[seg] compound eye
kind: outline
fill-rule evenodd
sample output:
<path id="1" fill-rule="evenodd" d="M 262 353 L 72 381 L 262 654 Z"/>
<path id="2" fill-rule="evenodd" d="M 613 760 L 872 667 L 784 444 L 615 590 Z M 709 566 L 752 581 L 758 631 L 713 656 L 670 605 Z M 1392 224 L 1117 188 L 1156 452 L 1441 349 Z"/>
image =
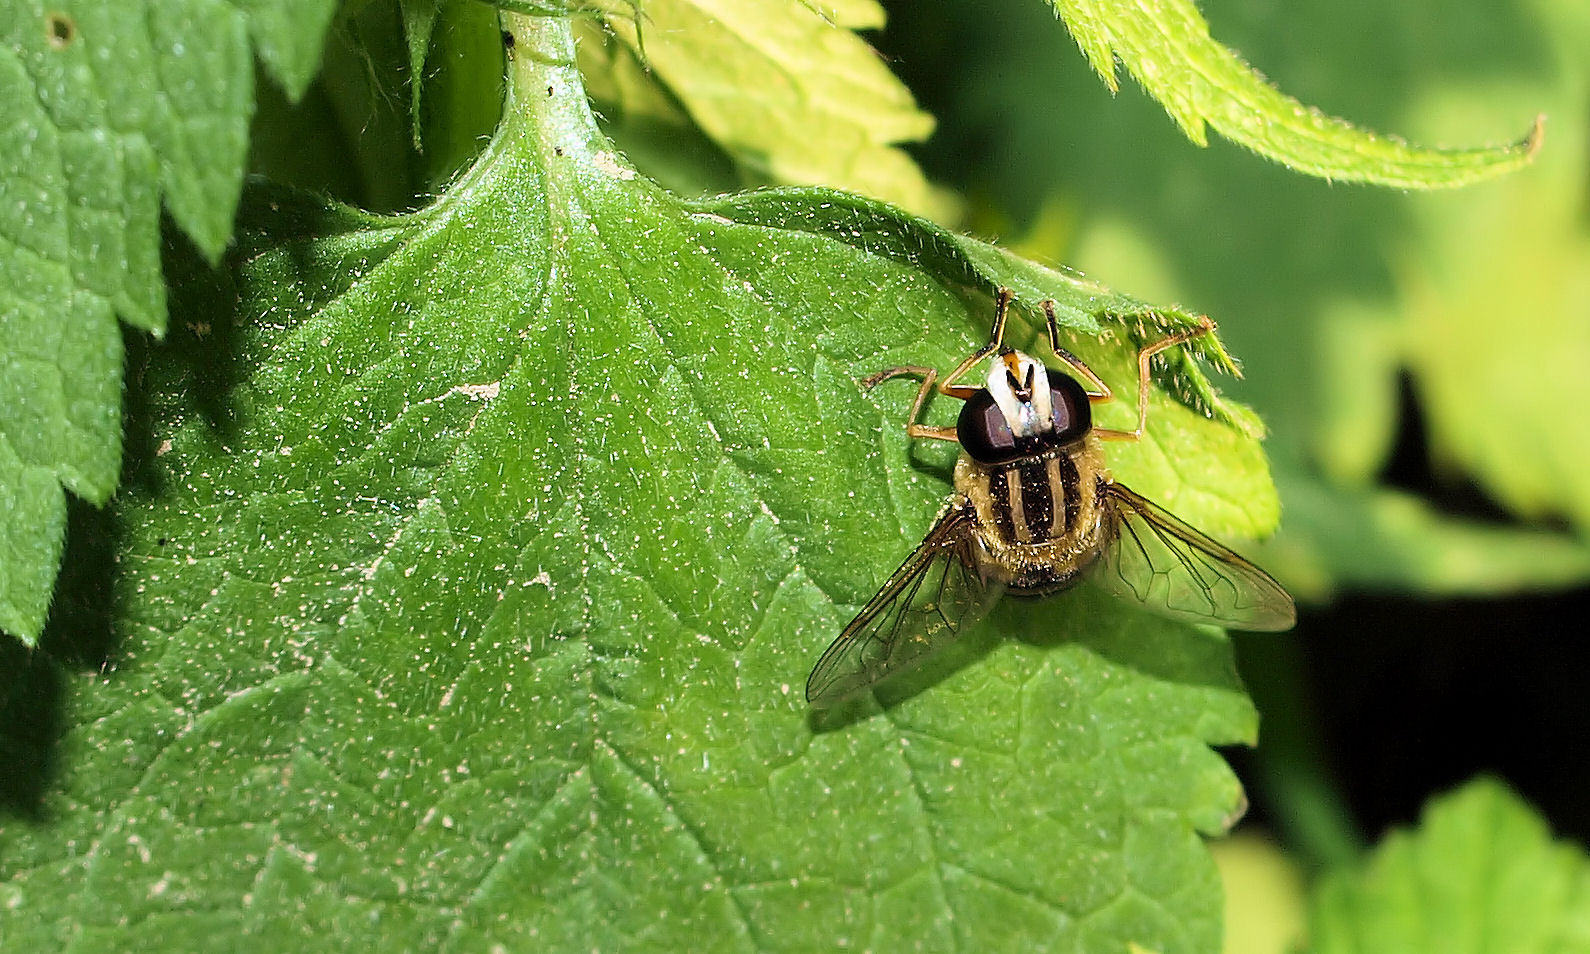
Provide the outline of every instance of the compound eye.
<path id="1" fill-rule="evenodd" d="M 1067 375 L 1054 373 L 1049 376 L 1053 413 L 1054 435 L 1053 440 L 1057 443 L 1068 443 L 1085 435 L 1091 428 L 1091 405 L 1086 392 L 1080 383 Z"/>
<path id="2" fill-rule="evenodd" d="M 1015 436 L 1004 414 L 988 390 L 981 390 L 963 404 L 957 423 L 957 437 L 964 450 L 975 460 L 987 464 L 1002 463 L 1021 456 Z"/>

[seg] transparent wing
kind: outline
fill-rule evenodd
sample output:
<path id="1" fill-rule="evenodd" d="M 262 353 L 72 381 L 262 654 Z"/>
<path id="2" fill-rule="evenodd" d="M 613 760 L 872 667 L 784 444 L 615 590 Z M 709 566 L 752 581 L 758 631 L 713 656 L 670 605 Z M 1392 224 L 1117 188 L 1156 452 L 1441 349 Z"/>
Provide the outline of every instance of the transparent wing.
<path id="1" fill-rule="evenodd" d="M 1088 580 L 1114 594 L 1171 619 L 1190 622 L 1209 622 L 1230 628 L 1255 631 L 1282 631 L 1295 624 L 1295 608 L 1291 598 L 1273 578 L 1256 566 L 1140 495 L 1118 484 L 1108 484 L 1104 504 L 1110 509 L 1116 535 L 1087 573 Z"/>
<path id="2" fill-rule="evenodd" d="M 815 706 L 828 707 L 859 693 L 886 676 L 916 664 L 955 639 L 963 628 L 984 615 L 1003 590 L 1002 585 L 985 583 L 975 569 L 972 553 L 974 525 L 969 504 L 949 509 L 928 533 L 927 537 L 826 650 L 811 673 L 807 686 L 807 701 Z"/>

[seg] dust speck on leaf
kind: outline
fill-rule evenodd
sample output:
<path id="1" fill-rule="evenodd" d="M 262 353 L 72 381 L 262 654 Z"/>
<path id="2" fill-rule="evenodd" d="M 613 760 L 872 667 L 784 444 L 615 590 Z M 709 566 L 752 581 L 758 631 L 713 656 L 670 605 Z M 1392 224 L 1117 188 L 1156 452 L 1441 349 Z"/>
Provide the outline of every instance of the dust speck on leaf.
<path id="1" fill-rule="evenodd" d="M 471 385 L 459 385 L 452 390 L 456 393 L 462 394 L 472 399 L 486 401 L 496 398 L 500 392 L 500 382 L 492 382 L 487 384 Z"/>
<path id="2" fill-rule="evenodd" d="M 615 153 L 607 151 L 597 151 L 592 159 L 598 169 L 620 180 L 633 180 L 636 176 L 636 172 L 619 161 Z"/>
<path id="3" fill-rule="evenodd" d="M 52 12 L 47 14 L 45 18 L 46 28 L 46 39 L 51 48 L 62 51 L 72 44 L 76 36 L 76 28 L 75 21 L 69 15 L 59 12 Z"/>

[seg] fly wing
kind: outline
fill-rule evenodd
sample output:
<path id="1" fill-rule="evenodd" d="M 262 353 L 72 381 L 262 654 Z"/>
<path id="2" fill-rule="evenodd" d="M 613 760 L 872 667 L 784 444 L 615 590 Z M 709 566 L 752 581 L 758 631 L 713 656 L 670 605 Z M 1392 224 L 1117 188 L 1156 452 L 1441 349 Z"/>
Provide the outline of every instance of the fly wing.
<path id="1" fill-rule="evenodd" d="M 1087 572 L 1088 580 L 1117 596 L 1171 619 L 1253 631 L 1283 631 L 1295 624 L 1294 601 L 1277 582 L 1263 570 L 1150 501 L 1118 484 L 1107 484 L 1104 502 L 1114 523 L 1114 538 Z"/>
<path id="2" fill-rule="evenodd" d="M 924 540 L 825 651 L 809 677 L 806 694 L 810 705 L 828 707 L 862 692 L 886 676 L 919 663 L 954 640 L 966 626 L 985 615 L 1004 587 L 984 581 L 975 568 L 972 513 L 965 502 L 945 512 Z"/>

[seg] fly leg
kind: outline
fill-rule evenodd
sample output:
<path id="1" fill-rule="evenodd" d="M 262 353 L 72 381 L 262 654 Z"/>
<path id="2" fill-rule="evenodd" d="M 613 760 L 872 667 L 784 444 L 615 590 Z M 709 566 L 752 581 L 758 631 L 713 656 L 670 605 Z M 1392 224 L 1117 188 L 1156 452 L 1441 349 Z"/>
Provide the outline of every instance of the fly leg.
<path id="1" fill-rule="evenodd" d="M 1053 301 L 1045 299 L 1041 304 L 1046 316 L 1051 347 L 1054 354 L 1085 379 L 1089 387 L 1086 392 L 1091 402 L 1098 403 L 1113 399 L 1113 393 L 1106 383 L 1087 365 L 1061 345 L 1059 330 Z"/>
<path id="2" fill-rule="evenodd" d="M 922 381 L 908 416 L 907 430 L 910 437 L 957 441 L 956 428 L 931 425 L 920 423 L 920 418 L 937 378 L 937 370 L 923 366 L 902 366 L 883 370 L 859 381 L 864 390 L 869 390 L 886 380 L 896 377 L 921 377 Z"/>
<path id="3" fill-rule="evenodd" d="M 1143 347 L 1138 354 L 1137 426 L 1131 430 L 1094 428 L 1093 432 L 1102 440 L 1135 441 L 1141 439 L 1145 431 L 1151 378 L 1150 361 L 1153 356 L 1172 347 L 1213 332 L 1216 326 L 1208 316 L 1201 316 L 1196 326 L 1171 335 Z M 1104 396 L 1099 400 L 1107 400 L 1110 396 L 1108 388 L 1104 388 Z M 1099 380 L 1089 370 L 1088 375 L 1094 381 Z M 1055 334 L 1051 323 L 1051 335 Z"/>
<path id="4" fill-rule="evenodd" d="M 936 383 L 940 394 L 966 401 L 978 392 L 978 388 L 954 383 L 978 363 L 1001 348 L 1009 306 L 1014 294 L 1009 288 L 1000 287 L 996 296 L 996 312 L 988 343 L 967 357 L 940 382 L 935 369 L 922 366 L 901 366 L 880 371 L 859 381 L 864 390 L 869 390 L 886 380 L 896 377 L 921 377 L 922 381 L 908 417 L 907 431 L 911 437 L 954 441 L 958 440 L 956 427 L 928 425 L 919 422 L 926 403 Z"/>
<path id="5" fill-rule="evenodd" d="M 944 380 L 940 386 L 941 393 L 964 400 L 974 395 L 980 389 L 973 387 L 953 384 L 979 362 L 1002 349 L 1008 309 L 1014 295 L 1010 288 L 1001 287 L 996 294 L 996 311 L 988 343 L 964 359 Z"/>

